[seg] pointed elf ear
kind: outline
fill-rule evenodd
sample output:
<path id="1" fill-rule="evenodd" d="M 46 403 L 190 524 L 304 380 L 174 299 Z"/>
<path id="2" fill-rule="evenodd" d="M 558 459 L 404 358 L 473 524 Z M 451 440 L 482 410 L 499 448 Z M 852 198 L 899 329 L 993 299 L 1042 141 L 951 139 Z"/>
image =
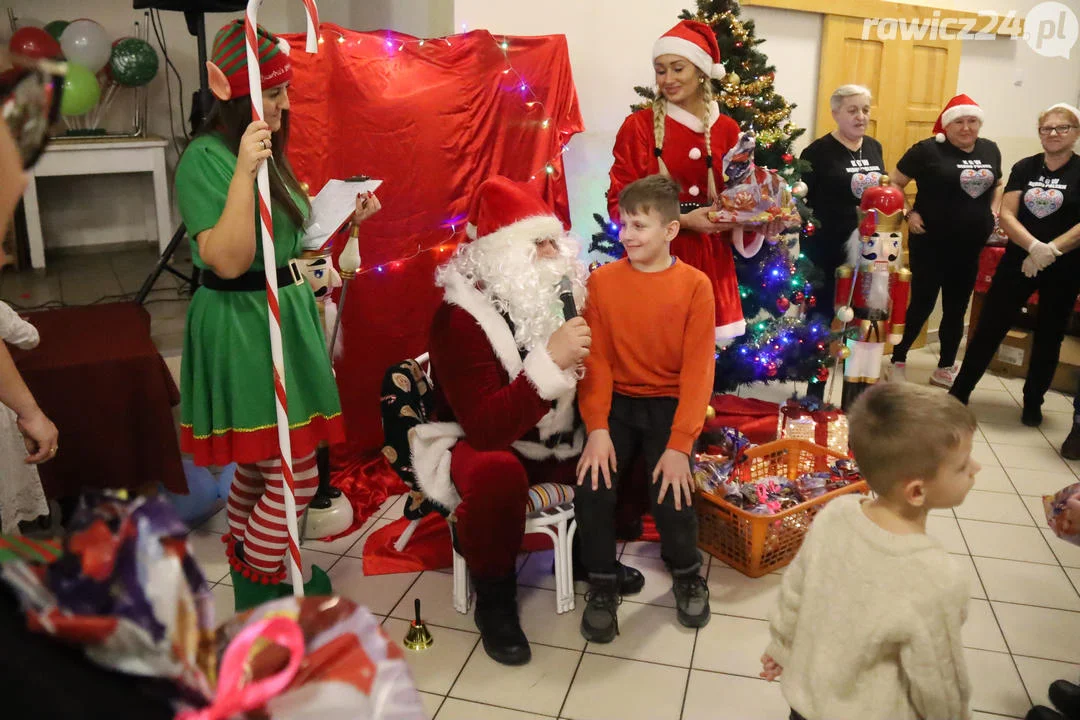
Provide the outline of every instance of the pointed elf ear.
<path id="1" fill-rule="evenodd" d="M 232 89 L 226 76 L 222 70 L 215 64 L 211 61 L 207 61 L 208 79 L 210 88 L 214 96 L 222 102 L 230 100 L 232 96 Z"/>

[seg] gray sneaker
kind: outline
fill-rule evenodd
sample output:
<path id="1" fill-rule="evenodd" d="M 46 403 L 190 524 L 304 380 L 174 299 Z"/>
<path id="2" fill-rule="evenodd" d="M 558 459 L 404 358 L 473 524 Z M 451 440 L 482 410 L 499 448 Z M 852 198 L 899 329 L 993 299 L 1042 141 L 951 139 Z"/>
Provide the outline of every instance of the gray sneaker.
<path id="1" fill-rule="evenodd" d="M 684 575 L 674 576 L 673 591 L 675 597 L 678 621 L 686 627 L 695 628 L 704 627 L 709 621 L 711 613 L 709 602 L 709 592 L 706 581 L 697 573 L 691 573 Z"/>
<path id="2" fill-rule="evenodd" d="M 618 633 L 617 609 L 622 600 L 618 590 L 618 576 L 612 575 L 599 577 L 590 576 L 590 588 L 585 597 L 587 603 L 581 619 L 580 631 L 588 641 L 598 643 L 610 643 Z"/>

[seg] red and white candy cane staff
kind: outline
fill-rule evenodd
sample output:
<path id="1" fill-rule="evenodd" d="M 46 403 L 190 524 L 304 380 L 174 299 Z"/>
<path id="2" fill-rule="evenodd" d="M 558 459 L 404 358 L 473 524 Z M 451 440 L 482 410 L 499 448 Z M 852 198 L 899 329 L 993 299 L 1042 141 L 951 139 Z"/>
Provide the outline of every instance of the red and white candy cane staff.
<path id="1" fill-rule="evenodd" d="M 284 484 L 283 492 L 288 540 L 288 563 L 294 594 L 303 597 L 303 582 L 294 490 L 293 462 L 289 427 L 277 281 L 267 164 L 262 162 L 257 173 L 258 202 L 267 296 L 276 407 L 276 418 Z M 253 121 L 264 120 L 261 79 L 256 31 L 258 10 L 263 0 L 249 0 L 246 7 L 245 30 L 249 82 Z M 306 51 L 315 54 L 318 49 L 318 15 L 314 0 L 303 0 L 307 15 Z"/>

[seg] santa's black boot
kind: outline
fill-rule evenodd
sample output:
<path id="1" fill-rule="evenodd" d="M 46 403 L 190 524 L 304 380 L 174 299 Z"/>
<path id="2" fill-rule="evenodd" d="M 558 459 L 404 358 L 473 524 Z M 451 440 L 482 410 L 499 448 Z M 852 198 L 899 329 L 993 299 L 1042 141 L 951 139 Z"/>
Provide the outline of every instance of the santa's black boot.
<path id="1" fill-rule="evenodd" d="M 1058 711 L 1068 720 L 1080 720 L 1080 686 L 1066 680 L 1057 680 L 1049 687 L 1049 698 Z"/>
<path id="2" fill-rule="evenodd" d="M 531 649 L 520 624 L 516 597 L 517 587 L 515 574 L 511 574 L 499 579 L 473 579 L 476 590 L 474 621 L 481 634 L 484 649 L 493 660 L 505 665 L 523 665 L 531 660 Z"/>

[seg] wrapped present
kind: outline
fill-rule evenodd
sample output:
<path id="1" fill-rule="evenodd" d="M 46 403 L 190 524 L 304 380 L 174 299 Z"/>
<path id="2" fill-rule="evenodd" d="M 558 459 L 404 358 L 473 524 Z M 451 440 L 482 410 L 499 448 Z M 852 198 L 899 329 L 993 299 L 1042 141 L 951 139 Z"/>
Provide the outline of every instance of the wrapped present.
<path id="1" fill-rule="evenodd" d="M 221 673 L 215 696 L 210 706 L 181 713 L 177 720 L 224 720 L 238 716 L 256 720 L 297 720 L 315 718 L 322 720 L 421 720 L 427 717 L 400 647 L 388 638 L 376 616 L 347 598 L 302 598 L 287 597 L 265 604 L 226 622 L 218 631 Z"/>
<path id="2" fill-rule="evenodd" d="M 1048 523 L 1051 528 L 1058 537 L 1073 544 L 1080 545 L 1080 482 L 1068 486 L 1052 495 L 1043 496 L 1043 504 Z"/>
<path id="3" fill-rule="evenodd" d="M 724 155 L 723 162 L 725 188 L 716 200 L 715 207 L 707 214 L 712 222 L 727 222 L 742 225 L 764 224 L 774 220 L 782 220 L 788 226 L 801 225 L 801 218 L 789 187 L 776 171 L 756 166 L 754 162 L 756 138 L 753 132 L 747 131 L 741 134 L 735 146 Z"/>
<path id="4" fill-rule="evenodd" d="M 187 548 L 188 529 L 162 497 L 128 499 L 124 493 L 84 496 L 58 552 L 50 559 L 44 550 L 38 558 L 10 553 L 14 540 L 3 543 L 8 549 L 0 566 L 0 578 L 13 589 L 32 631 L 44 633 L 82 647 L 90 660 L 110 670 L 140 676 L 166 679 L 176 689 L 172 699 L 206 697 L 214 674 L 213 643 L 213 601 L 209 586 Z"/>
<path id="5" fill-rule="evenodd" d="M 792 397 L 779 408 L 777 437 L 804 440 L 830 449 L 845 456 L 849 453 L 848 434 L 849 427 L 847 417 L 841 410 L 830 405 L 822 406 L 810 398 L 797 399 Z"/>

